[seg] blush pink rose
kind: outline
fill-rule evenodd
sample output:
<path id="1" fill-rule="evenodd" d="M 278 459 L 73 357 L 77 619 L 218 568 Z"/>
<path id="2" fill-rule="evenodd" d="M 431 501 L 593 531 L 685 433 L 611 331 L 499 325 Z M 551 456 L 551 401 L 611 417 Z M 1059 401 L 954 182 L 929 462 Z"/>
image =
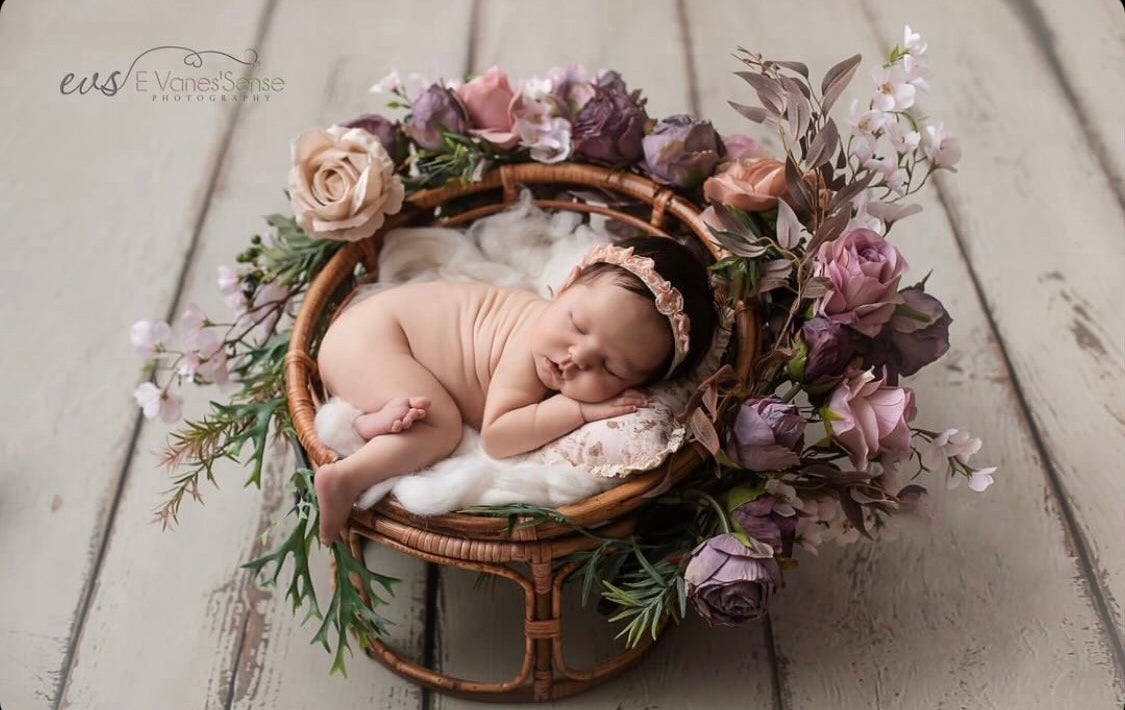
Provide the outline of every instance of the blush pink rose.
<path id="1" fill-rule="evenodd" d="M 830 283 L 826 294 L 817 301 L 816 314 L 827 316 L 833 322 L 845 324 L 870 337 L 875 337 L 893 315 L 896 305 L 904 301 L 898 292 L 900 278 L 908 268 L 908 262 L 895 247 L 874 231 L 867 229 L 856 229 L 822 245 L 816 257 L 814 275 L 827 278 Z"/>
<path id="2" fill-rule="evenodd" d="M 773 158 L 742 158 L 724 163 L 716 173 L 704 182 L 704 194 L 708 201 L 750 212 L 759 212 L 776 208 L 779 197 L 788 200 L 784 163 Z"/>
<path id="3" fill-rule="evenodd" d="M 514 146 L 519 139 L 514 127 L 516 119 L 515 113 L 519 102 L 519 95 L 511 88 L 507 75 L 497 66 L 493 66 L 484 73 L 456 89 L 456 94 L 463 104 L 469 117 L 471 126 L 470 132 L 495 145 L 506 148 Z"/>
<path id="4" fill-rule="evenodd" d="M 871 370 L 854 373 L 847 377 L 833 390 L 826 408 L 831 412 L 830 421 L 833 440 L 846 451 L 854 467 L 860 471 L 865 471 L 870 460 L 885 452 L 895 455 L 904 455 L 911 449 L 911 431 L 908 423 L 916 415 L 912 389 L 886 386 L 884 377 L 877 379 Z"/>

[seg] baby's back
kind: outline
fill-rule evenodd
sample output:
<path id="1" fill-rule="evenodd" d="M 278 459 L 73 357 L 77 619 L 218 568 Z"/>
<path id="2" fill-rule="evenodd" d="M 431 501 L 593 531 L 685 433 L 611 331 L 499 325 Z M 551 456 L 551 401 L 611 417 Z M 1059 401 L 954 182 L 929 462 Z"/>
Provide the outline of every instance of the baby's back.
<path id="1" fill-rule="evenodd" d="M 474 282 L 428 282 L 407 284 L 382 291 L 351 307 L 331 325 L 321 346 L 321 374 L 332 393 L 340 394 L 331 379 L 339 380 L 342 364 L 347 377 L 379 377 L 379 364 L 372 354 L 389 345 L 388 338 L 399 338 L 418 362 L 428 369 L 453 397 L 465 422 L 479 430 L 483 416 L 485 396 L 504 347 L 533 322 L 536 310 L 547 302 L 533 293 Z"/>

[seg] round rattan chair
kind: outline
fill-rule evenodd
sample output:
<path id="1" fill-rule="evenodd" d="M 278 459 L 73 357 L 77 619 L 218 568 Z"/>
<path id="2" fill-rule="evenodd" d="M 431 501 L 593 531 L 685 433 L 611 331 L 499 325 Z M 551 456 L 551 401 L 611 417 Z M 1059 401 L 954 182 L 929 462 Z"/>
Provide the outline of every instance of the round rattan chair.
<path id="1" fill-rule="evenodd" d="M 574 669 L 565 664 L 562 643 L 561 585 L 579 564 L 557 562 L 576 551 L 594 548 L 598 543 L 557 521 L 511 529 L 507 519 L 453 513 L 426 517 L 411 514 L 389 496 L 367 511 L 352 510 L 346 535 L 356 559 L 363 560 L 363 540 L 370 540 L 429 562 L 500 576 L 511 580 L 523 590 L 524 658 L 516 676 L 504 682 L 487 682 L 451 677 L 411 662 L 378 639 L 370 638 L 370 654 L 400 676 L 442 692 L 478 700 L 513 702 L 567 697 L 613 677 L 637 661 L 653 642 L 647 635 L 640 644 L 590 669 Z M 294 427 L 314 469 L 339 457 L 317 439 L 314 428 L 315 406 L 324 397 L 315 366 L 315 347 L 327 319 L 340 310 L 360 264 L 371 279 L 375 274 L 381 234 L 396 227 L 420 225 L 457 226 L 503 210 L 517 201 L 520 185 L 570 187 L 569 199 L 534 199 L 539 208 L 599 213 L 654 235 L 669 236 L 669 219 L 679 220 L 679 231 L 694 235 L 716 259 L 724 255 L 699 217 L 699 208 L 673 191 L 637 175 L 584 164 L 543 165 L 530 163 L 505 165 L 486 173 L 480 181 L 418 191 L 373 237 L 343 246 L 310 285 L 296 319 L 286 365 L 287 396 Z M 628 537 L 636 526 L 639 508 L 649 500 L 643 496 L 663 483 L 677 484 L 711 456 L 695 441 L 674 453 L 669 467 L 633 474 L 625 483 L 583 501 L 559 508 L 559 512 L 584 527 L 597 527 L 601 536 Z M 739 306 L 735 318 L 736 374 L 746 381 L 757 346 L 757 325 L 752 310 Z M 648 212 L 649 220 L 581 197 L 592 190 L 625 197 Z M 511 562 L 527 566 L 526 575 Z"/>

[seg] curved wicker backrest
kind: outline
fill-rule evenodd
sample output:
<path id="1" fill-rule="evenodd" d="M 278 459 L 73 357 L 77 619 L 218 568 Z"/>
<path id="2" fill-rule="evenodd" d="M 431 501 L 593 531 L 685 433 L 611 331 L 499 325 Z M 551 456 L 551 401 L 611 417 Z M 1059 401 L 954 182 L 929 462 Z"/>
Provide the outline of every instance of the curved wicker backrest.
<path id="1" fill-rule="evenodd" d="M 665 229 L 669 216 L 678 220 L 718 259 L 726 255 L 711 239 L 709 230 L 700 219 L 698 208 L 672 191 L 641 176 L 590 165 L 565 163 L 554 165 L 529 163 L 502 166 L 485 174 L 480 182 L 450 185 L 415 192 L 401 212 L 390 217 L 382 229 L 368 239 L 346 245 L 330 261 L 310 285 L 297 316 L 286 362 L 285 376 L 289 408 L 298 437 L 314 468 L 339 458 L 316 438 L 314 425 L 316 392 L 319 388 L 311 347 L 313 335 L 330 299 L 361 262 L 372 275 L 377 267 L 377 244 L 386 230 L 413 224 L 459 225 L 502 210 L 518 201 L 518 185 L 542 183 L 591 187 L 618 193 L 652 206 L 649 221 L 605 206 L 577 201 L 538 199 L 533 202 L 544 209 L 562 209 L 603 214 L 656 235 L 669 236 Z M 700 444 L 694 443 L 673 454 L 671 462 L 648 472 L 633 474 L 626 482 L 591 498 L 560 508 L 559 512 L 581 525 L 592 527 L 636 508 L 645 502 L 643 494 L 655 488 L 669 475 L 674 484 L 711 457 Z M 482 539 L 538 540 L 572 532 L 566 524 L 549 523 L 508 533 L 508 523 L 505 519 L 455 514 L 422 517 L 413 515 L 388 497 L 366 514 L 383 515 L 418 528 Z M 735 336 L 737 340 L 736 373 L 746 381 L 758 346 L 756 317 L 751 309 L 739 303 L 735 314 Z M 499 190 L 497 201 L 446 217 L 435 215 L 435 210 L 452 199 Z M 362 519 L 365 512 L 352 514 Z"/>

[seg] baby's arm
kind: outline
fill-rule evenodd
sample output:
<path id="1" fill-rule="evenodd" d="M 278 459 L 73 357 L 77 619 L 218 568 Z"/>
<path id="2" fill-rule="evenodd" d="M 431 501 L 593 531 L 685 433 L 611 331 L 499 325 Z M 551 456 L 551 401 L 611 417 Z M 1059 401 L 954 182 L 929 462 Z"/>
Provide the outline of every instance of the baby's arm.
<path id="1" fill-rule="evenodd" d="M 560 393 L 539 402 L 544 390 L 534 370 L 534 363 L 529 356 L 513 357 L 507 361 L 502 357 L 488 389 L 481 431 L 481 443 L 485 453 L 494 458 L 504 458 L 533 450 L 566 434 L 587 422 L 625 414 L 646 403 L 648 398 L 632 389 L 598 404 L 581 403 Z"/>

